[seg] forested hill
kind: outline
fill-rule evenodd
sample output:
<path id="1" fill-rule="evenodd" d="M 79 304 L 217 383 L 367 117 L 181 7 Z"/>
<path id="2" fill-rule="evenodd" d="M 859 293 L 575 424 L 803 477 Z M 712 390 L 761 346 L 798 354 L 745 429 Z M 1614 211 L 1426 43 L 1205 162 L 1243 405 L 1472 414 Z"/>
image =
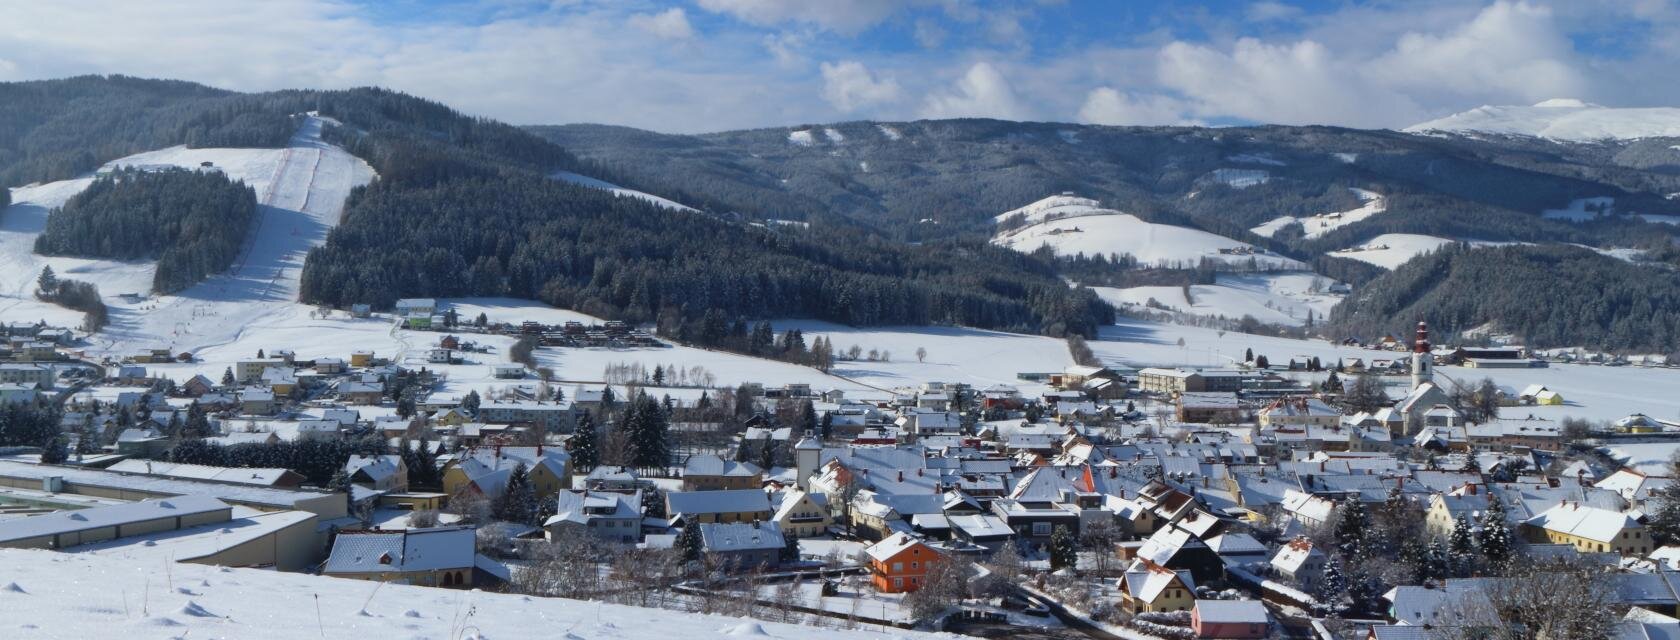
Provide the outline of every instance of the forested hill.
<path id="1" fill-rule="evenodd" d="M 691 135 L 668 135 L 620 127 L 576 125 L 529 128 L 614 174 L 622 184 L 712 210 L 739 212 L 753 219 L 844 219 L 907 241 L 991 233 L 993 216 L 1048 196 L 1067 191 L 1151 220 L 1193 226 L 1305 260 L 1386 233 L 1408 233 L 1507 241 L 1558 241 L 1627 246 L 1667 231 L 1626 215 L 1586 225 L 1542 218 L 1540 214 L 1580 198 L 1613 196 L 1619 210 L 1653 214 L 1680 214 L 1680 203 L 1663 197 L 1680 190 L 1680 157 L 1651 141 L 1592 144 L 1561 144 L 1520 138 L 1431 136 L 1325 127 L 1118 127 L 967 119 L 906 122 L 858 122 Z M 1360 206 L 1350 188 L 1366 189 L 1388 197 L 1386 213 L 1315 238 L 1256 236 L 1249 229 L 1281 216 L 1311 216 Z"/>
<path id="2" fill-rule="evenodd" d="M 1411 324 L 1424 319 L 1440 335 L 1456 336 L 1473 328 L 1496 334 L 1512 334 L 1533 348 L 1586 346 L 1639 353 L 1671 353 L 1680 342 L 1680 275 L 1669 264 L 1635 265 L 1584 248 L 1565 246 L 1515 246 L 1479 248 L 1451 245 L 1411 261 L 1368 284 L 1334 308 L 1328 330 L 1335 336 L 1373 338 L 1383 335 L 1406 335 Z"/>

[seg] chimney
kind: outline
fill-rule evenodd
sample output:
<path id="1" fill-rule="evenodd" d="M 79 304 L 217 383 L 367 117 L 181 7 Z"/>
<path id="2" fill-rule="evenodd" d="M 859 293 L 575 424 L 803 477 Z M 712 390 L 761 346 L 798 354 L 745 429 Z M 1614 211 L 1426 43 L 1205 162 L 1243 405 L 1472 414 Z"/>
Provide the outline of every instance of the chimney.
<path id="1" fill-rule="evenodd" d="M 904 478 L 903 472 L 901 469 L 897 474 L 897 481 L 902 482 Z"/>

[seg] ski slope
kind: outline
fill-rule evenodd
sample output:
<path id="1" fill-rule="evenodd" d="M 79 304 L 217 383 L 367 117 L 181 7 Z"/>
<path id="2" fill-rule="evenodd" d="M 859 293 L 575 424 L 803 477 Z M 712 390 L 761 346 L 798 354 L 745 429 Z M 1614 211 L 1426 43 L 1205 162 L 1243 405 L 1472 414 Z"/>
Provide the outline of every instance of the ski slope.
<path id="1" fill-rule="evenodd" d="M 1092 287 L 1101 298 L 1116 306 L 1147 307 L 1150 299 L 1175 311 L 1197 315 L 1238 319 L 1249 315 L 1264 323 L 1297 326 L 1305 324 L 1309 311 L 1317 319 L 1326 318 L 1330 310 L 1343 296 L 1327 292 L 1335 280 L 1305 272 L 1273 274 L 1220 274 L 1214 285 L 1194 285 L 1190 287 L 1191 300 L 1186 300 L 1184 287 L 1170 286 L 1150 286 L 1126 288 Z"/>
<path id="2" fill-rule="evenodd" d="M 369 183 L 375 175 L 369 165 L 320 139 L 323 118 L 305 115 L 287 147 L 279 149 L 193 149 L 177 146 L 122 158 L 104 166 L 169 165 L 196 168 L 208 161 L 232 179 L 243 181 L 256 191 L 260 206 L 251 235 L 231 269 L 174 295 L 150 296 L 153 263 L 49 257 L 33 255 L 32 244 L 44 227 L 48 213 L 91 184 L 91 176 L 12 190 L 14 203 L 0 220 L 0 321 L 25 321 L 38 304 L 31 300 L 35 278 L 43 266 L 51 265 L 60 276 L 97 284 L 111 312 L 111 324 L 95 337 L 92 352 L 118 354 L 154 347 L 193 352 L 234 342 L 248 329 L 296 314 L 299 275 L 308 250 L 322 243 L 341 217 L 345 200 L 352 188 Z"/>
<path id="3" fill-rule="evenodd" d="M 1345 211 L 1326 213 L 1307 217 L 1281 216 L 1251 229 L 1252 232 L 1265 237 L 1274 237 L 1277 232 L 1292 223 L 1301 223 L 1305 238 L 1318 238 L 1338 228 L 1362 221 L 1386 210 L 1386 203 L 1381 194 L 1367 190 L 1354 188 L 1350 189 L 1365 203 L 1360 207 Z"/>
<path id="4" fill-rule="evenodd" d="M 1020 216 L 1027 222 L 1026 226 L 999 233 L 991 242 L 1027 254 L 1047 245 L 1058 255 L 1131 255 L 1144 265 L 1177 264 L 1193 265 L 1205 259 L 1231 263 L 1245 263 L 1252 259 L 1264 267 L 1287 269 L 1305 268 L 1300 262 L 1265 252 L 1251 245 L 1197 229 L 1147 222 L 1133 215 L 1101 207 L 1097 201 L 1065 195 L 1048 198 L 998 216 L 1000 221 Z"/>
<path id="5" fill-rule="evenodd" d="M 1571 99 L 1552 99 L 1529 106 L 1484 106 L 1408 127 L 1404 131 L 1414 133 L 1445 132 L 1469 133 L 1473 132 L 1520 135 L 1564 141 L 1582 142 L 1609 139 L 1629 139 L 1680 136 L 1680 108 L 1665 107 L 1649 108 L 1612 108 Z"/>
<path id="6" fill-rule="evenodd" d="M 957 637 L 893 629 L 890 633 L 826 628 L 576 600 L 413 586 L 252 569 L 232 569 L 106 554 L 0 549 L 0 605 L 6 612 L 6 637 L 20 639 L 125 638 L 240 638 L 248 640 L 277 640 L 304 637 L 339 638 L 440 638 L 471 640 L 535 637 L 594 640 L 678 637 L 706 640 L 834 638 L 838 640 Z"/>
<path id="7" fill-rule="evenodd" d="M 551 178 L 583 186 L 609 191 L 620 196 L 631 197 L 655 204 L 669 209 L 681 211 L 698 211 L 693 208 L 662 197 L 631 189 L 624 188 L 602 180 L 567 171 L 560 171 L 550 175 Z"/>

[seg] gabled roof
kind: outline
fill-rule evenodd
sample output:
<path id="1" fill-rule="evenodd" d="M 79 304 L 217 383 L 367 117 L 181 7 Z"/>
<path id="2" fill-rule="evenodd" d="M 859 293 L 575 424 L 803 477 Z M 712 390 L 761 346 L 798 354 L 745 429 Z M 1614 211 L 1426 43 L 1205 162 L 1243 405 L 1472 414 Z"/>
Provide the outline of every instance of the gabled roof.
<path id="1" fill-rule="evenodd" d="M 778 526 L 774 523 L 706 523 L 699 526 L 705 550 L 713 552 L 749 551 L 780 549 L 784 546 L 785 540 Z"/>
<path id="2" fill-rule="evenodd" d="M 727 513 L 766 512 L 771 510 L 768 496 L 764 491 L 757 489 L 741 489 L 735 490 L 672 492 L 666 495 L 669 513 L 673 516 L 680 514 L 704 514 Z"/>
<path id="3" fill-rule="evenodd" d="M 341 532 L 335 540 L 330 556 L 322 569 L 323 573 L 416 572 L 448 569 L 463 569 L 475 566 L 476 533 L 473 526 L 427 528 L 394 532 Z"/>
<path id="4" fill-rule="evenodd" d="M 1525 524 L 1557 532 L 1607 543 L 1614 542 L 1618 534 L 1627 529 L 1644 527 L 1629 514 L 1568 502 L 1556 506 L 1528 520 Z"/>
<path id="5" fill-rule="evenodd" d="M 1255 600 L 1197 600 L 1195 606 L 1195 615 L 1204 623 L 1251 624 L 1268 624 L 1270 620 L 1267 610 L 1262 602 Z"/>
<path id="6" fill-rule="evenodd" d="M 1122 576 L 1122 587 L 1130 597 L 1146 602 L 1154 602 L 1167 588 L 1177 584 L 1192 592 L 1195 588 L 1193 578 L 1188 570 L 1175 570 L 1167 568 L 1159 563 L 1140 558 L 1133 563 Z"/>
<path id="7" fill-rule="evenodd" d="M 747 462 L 727 461 L 716 455 L 696 455 L 690 457 L 685 464 L 683 475 L 689 476 L 749 477 L 761 474 L 762 470 L 757 466 Z"/>
<path id="8" fill-rule="evenodd" d="M 932 549 L 919 539 L 905 532 L 898 532 L 868 547 L 864 551 L 870 558 L 883 562 L 887 562 L 901 553 L 918 546 L 925 547 L 932 551 Z"/>
<path id="9" fill-rule="evenodd" d="M 1271 564 L 1278 569 L 1293 573 L 1301 570 L 1308 560 L 1315 558 L 1323 559 L 1326 555 L 1314 546 L 1310 539 L 1303 536 L 1295 539 L 1281 547 L 1271 560 Z"/>

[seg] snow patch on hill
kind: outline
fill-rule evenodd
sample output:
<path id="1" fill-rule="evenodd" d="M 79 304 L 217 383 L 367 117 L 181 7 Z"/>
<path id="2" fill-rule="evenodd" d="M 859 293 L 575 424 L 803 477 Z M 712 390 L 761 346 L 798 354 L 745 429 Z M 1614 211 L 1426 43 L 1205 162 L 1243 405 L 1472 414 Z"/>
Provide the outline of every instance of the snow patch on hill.
<path id="1" fill-rule="evenodd" d="M 1227 156 L 1226 160 L 1232 162 L 1241 163 L 1260 164 L 1272 166 L 1287 166 L 1287 163 L 1277 159 L 1269 153 L 1260 153 L 1248 154 L 1246 153 Z"/>
<path id="2" fill-rule="evenodd" d="M 1252 258 L 1260 265 L 1284 269 L 1303 268 L 1298 261 L 1272 254 L 1248 244 L 1196 229 L 1147 222 L 1130 214 L 1103 208 L 1094 200 L 1064 194 L 1050 197 L 997 216 L 999 222 L 1021 215 L 1028 225 L 1000 233 L 992 243 L 1028 253 L 1047 245 L 1058 255 L 1132 255 L 1145 265 L 1172 263 L 1194 264 L 1204 258 L 1225 262 L 1246 262 Z"/>
<path id="3" fill-rule="evenodd" d="M 895 141 L 901 140 L 904 136 L 899 130 L 891 126 L 884 124 L 877 124 L 876 127 L 888 140 Z"/>
<path id="4" fill-rule="evenodd" d="M 624 188 L 611 183 L 572 172 L 561 171 L 553 174 L 549 177 L 556 179 L 588 187 L 610 191 L 617 195 L 639 199 L 673 210 L 686 211 L 698 211 L 693 208 L 668 199 L 636 190 Z"/>
<path id="5" fill-rule="evenodd" d="M 1345 211 L 1327 213 L 1303 218 L 1291 216 L 1281 216 L 1251 229 L 1252 232 L 1265 237 L 1272 237 L 1280 230 L 1292 223 L 1301 223 L 1306 238 L 1315 238 L 1320 237 L 1338 228 L 1359 222 L 1386 210 L 1386 203 L 1382 195 L 1369 190 L 1350 188 L 1365 204 L 1360 207 Z"/>
<path id="6" fill-rule="evenodd" d="M 816 141 L 813 134 L 809 129 L 790 132 L 787 137 L 788 143 L 798 146 L 813 146 Z"/>
<path id="7" fill-rule="evenodd" d="M 1542 211 L 1542 217 L 1550 219 L 1557 219 L 1578 222 L 1590 221 L 1599 217 L 1614 215 L 1614 197 L 1592 197 L 1572 200 L 1564 209 L 1550 209 Z"/>
<path id="8" fill-rule="evenodd" d="M 1381 235 L 1362 245 L 1328 253 L 1333 256 L 1357 260 L 1392 270 L 1416 256 L 1455 242 L 1446 238 L 1416 234 L 1391 233 Z"/>
<path id="9" fill-rule="evenodd" d="M 1269 173 L 1263 170 L 1247 169 L 1221 168 L 1208 173 L 1208 177 L 1217 182 L 1223 183 L 1233 188 L 1240 189 L 1261 185 L 1269 181 L 1270 177 Z"/>
<path id="10" fill-rule="evenodd" d="M 833 128 L 824 128 L 823 131 L 824 135 L 830 142 L 838 144 L 843 142 L 847 139 L 841 132 Z"/>
<path id="11" fill-rule="evenodd" d="M 1557 140 L 1582 142 L 1609 139 L 1629 139 L 1680 136 L 1680 108 L 1665 107 L 1647 108 L 1612 108 L 1572 99 L 1552 99 L 1530 106 L 1484 106 L 1408 127 L 1404 131 L 1415 133 L 1442 132 L 1475 132 L 1520 135 Z"/>
<path id="12" fill-rule="evenodd" d="M 1171 310 L 1196 315 L 1237 319 L 1247 315 L 1265 323 L 1292 326 L 1304 326 L 1309 310 L 1315 319 L 1326 318 L 1331 308 L 1344 297 L 1329 291 L 1336 281 L 1309 273 L 1286 273 L 1282 274 L 1221 274 L 1214 285 L 1194 285 L 1190 287 L 1190 299 L 1186 299 L 1183 286 L 1152 286 L 1125 288 L 1093 287 L 1099 296 L 1114 305 L 1147 308 L 1150 300 Z"/>

